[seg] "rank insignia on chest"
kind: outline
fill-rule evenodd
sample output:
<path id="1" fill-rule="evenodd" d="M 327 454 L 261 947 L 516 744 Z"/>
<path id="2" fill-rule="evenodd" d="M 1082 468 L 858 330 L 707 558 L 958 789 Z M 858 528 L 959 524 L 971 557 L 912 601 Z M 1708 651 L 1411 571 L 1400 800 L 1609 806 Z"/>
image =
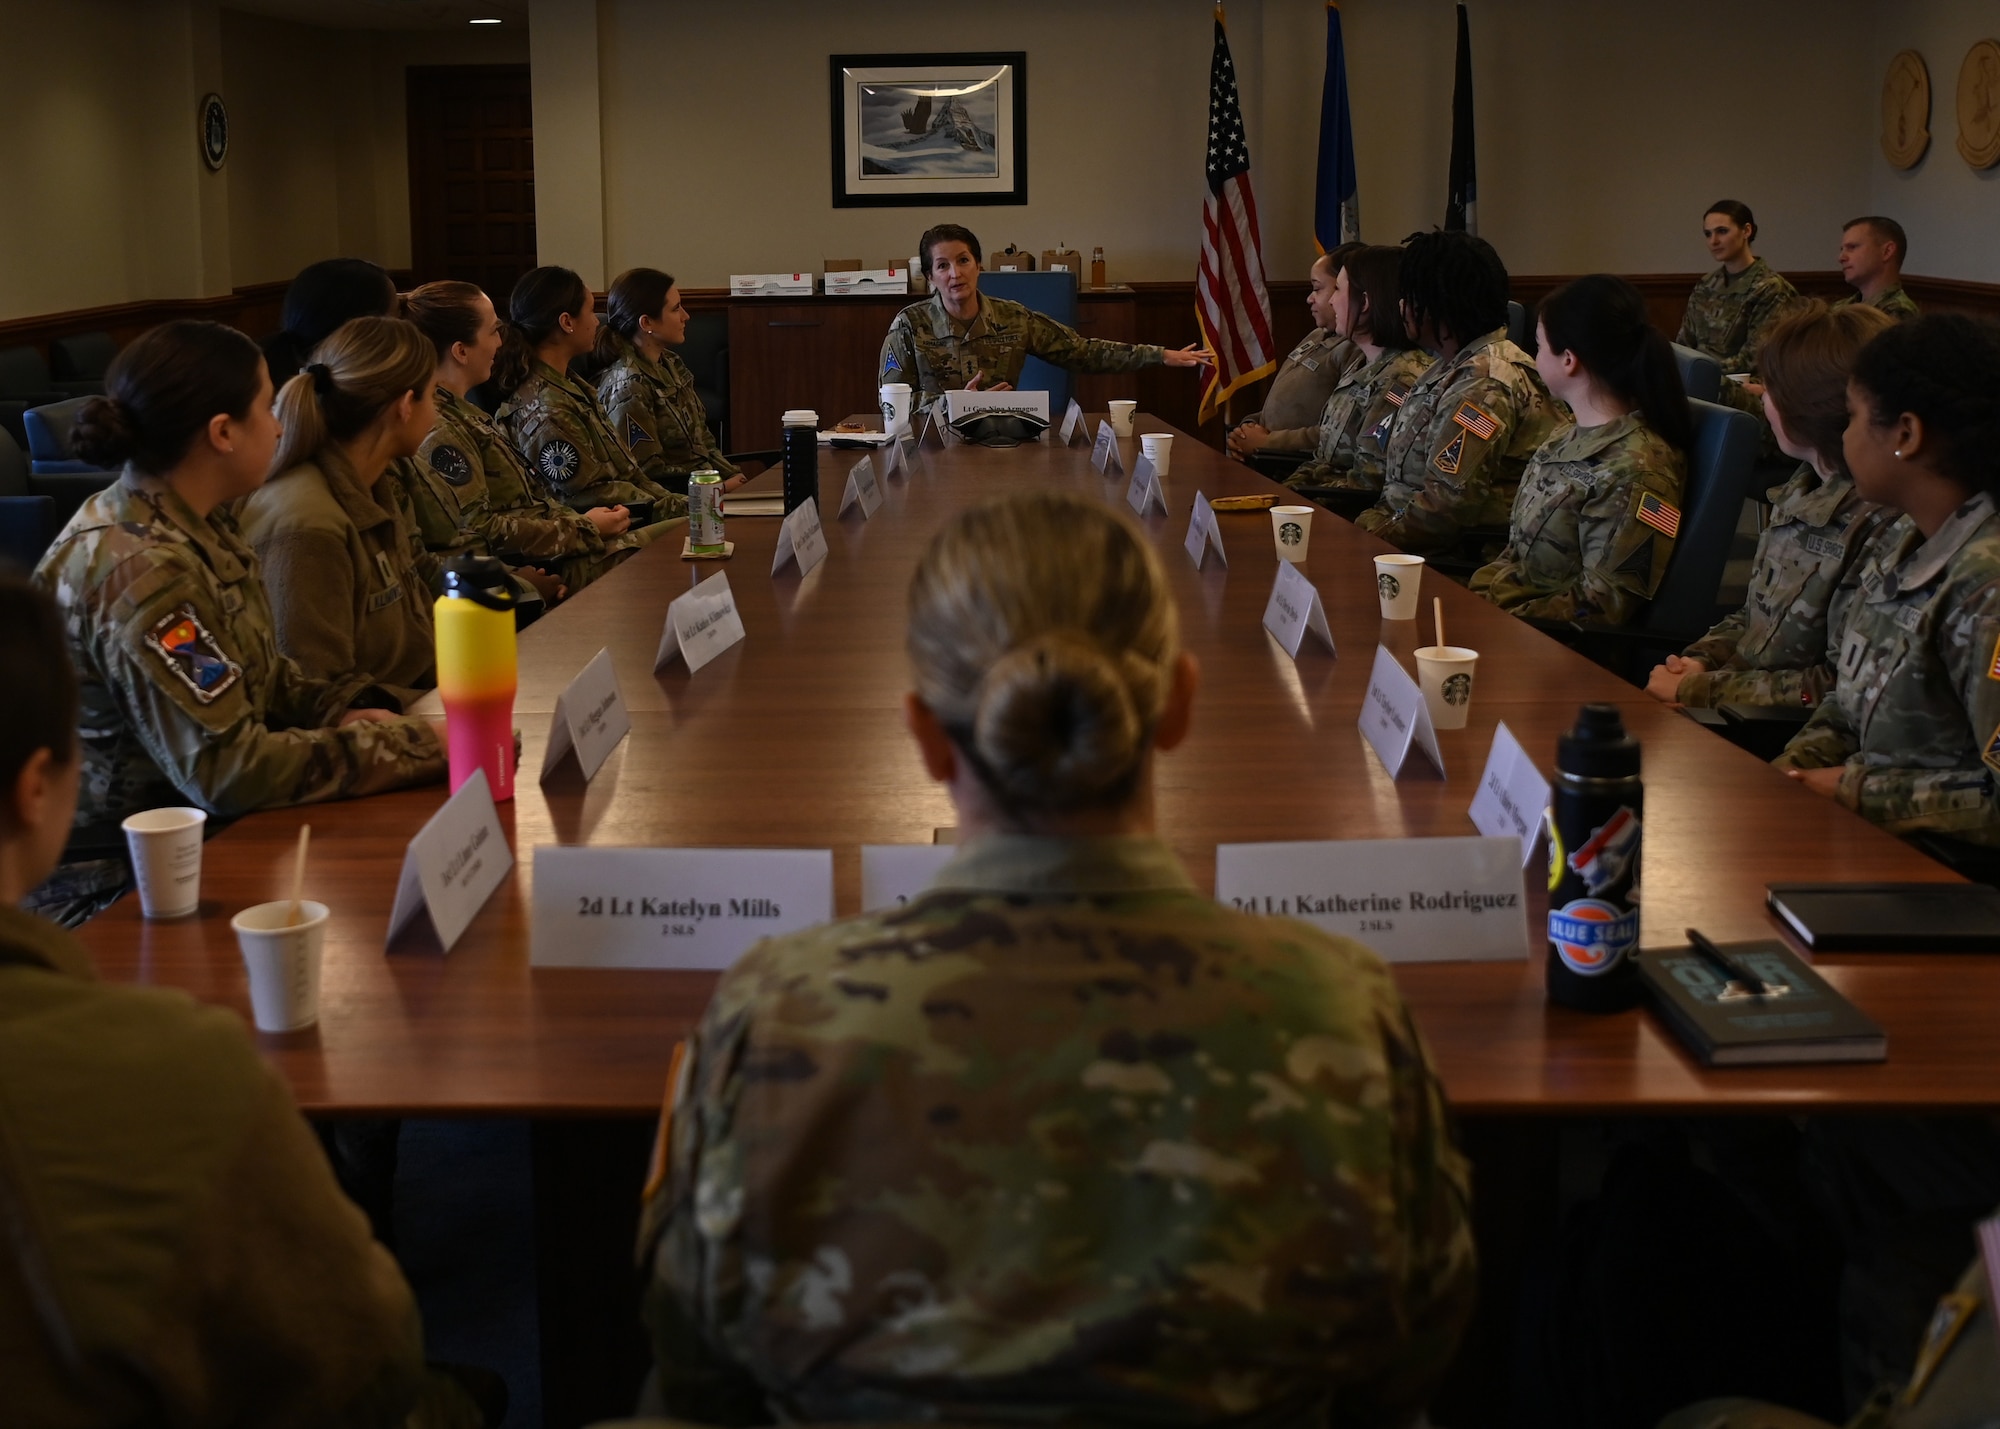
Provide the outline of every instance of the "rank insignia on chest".
<path id="1" fill-rule="evenodd" d="M 1456 474 L 1459 470 L 1464 453 L 1465 433 L 1461 432 L 1454 435 L 1451 442 L 1434 456 L 1434 464 L 1439 471 L 1448 474 Z"/>
<path id="2" fill-rule="evenodd" d="M 456 488 L 465 486 L 472 478 L 472 466 L 466 455 L 453 445 L 438 445 L 430 454 L 430 464 L 433 470 L 450 485 Z"/>
<path id="3" fill-rule="evenodd" d="M 155 624 L 145 638 L 147 645 L 203 705 L 211 703 L 241 678 L 241 667 L 226 657 L 189 602 L 183 604 Z"/>
<path id="4" fill-rule="evenodd" d="M 651 441 L 650 437 L 634 418 L 628 416 L 626 436 L 627 445 L 635 449 L 642 444 Z"/>
<path id="5" fill-rule="evenodd" d="M 1467 432 L 1483 441 L 1491 441 L 1500 429 L 1500 422 L 1470 402 L 1461 404 L 1453 416 L 1453 421 Z"/>
<path id="6" fill-rule="evenodd" d="M 1677 537 L 1681 518 L 1678 508 L 1650 492 L 1642 492 L 1635 513 L 1636 519 L 1671 538 Z"/>
<path id="7" fill-rule="evenodd" d="M 577 473 L 580 463 L 580 457 L 574 445 L 565 440 L 557 439 L 544 444 L 538 456 L 538 466 L 544 477 L 556 485 L 566 485 Z"/>

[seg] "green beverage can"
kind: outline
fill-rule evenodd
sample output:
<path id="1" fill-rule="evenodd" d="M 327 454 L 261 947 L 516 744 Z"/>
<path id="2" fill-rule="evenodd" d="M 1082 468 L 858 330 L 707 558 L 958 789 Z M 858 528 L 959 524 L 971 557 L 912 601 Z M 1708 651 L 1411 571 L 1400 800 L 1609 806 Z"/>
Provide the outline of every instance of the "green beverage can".
<path id="1" fill-rule="evenodd" d="M 721 555 L 725 553 L 722 477 L 714 468 L 703 468 L 690 473 L 688 489 L 690 550 L 693 554 L 707 556 Z"/>

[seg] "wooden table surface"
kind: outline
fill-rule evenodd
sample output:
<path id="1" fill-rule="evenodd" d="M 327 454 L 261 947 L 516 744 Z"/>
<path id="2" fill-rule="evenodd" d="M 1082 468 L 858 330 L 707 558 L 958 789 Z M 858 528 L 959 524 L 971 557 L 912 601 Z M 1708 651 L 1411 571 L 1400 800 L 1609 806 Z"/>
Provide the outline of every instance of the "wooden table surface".
<path id="1" fill-rule="evenodd" d="M 85 927 L 81 936 L 107 978 L 170 985 L 248 1014 L 247 988 L 227 919 L 246 904 L 286 895 L 297 825 L 314 825 L 310 895 L 332 906 L 319 1026 L 259 1041 L 307 1109 L 318 1113 L 633 1115 L 657 1107 L 671 1045 L 700 1015 L 713 974 L 529 968 L 531 850 L 542 844 L 831 847 L 839 913 L 858 911 L 861 845 L 924 842 L 955 819 L 943 791 L 927 781 L 900 722 L 904 586 L 925 540 L 949 514 L 992 493 L 1050 485 L 1124 498 L 1088 467 L 1088 448 L 927 449 L 915 474 L 890 480 L 874 520 L 825 521 L 830 555 L 812 575 L 768 574 L 779 521 L 739 517 L 728 524 L 736 555 L 727 565 L 683 563 L 666 545 L 648 549 L 523 633 L 517 718 L 525 740 L 519 797 L 501 808 L 517 867 L 447 957 L 426 936 L 385 955 L 383 939 L 404 845 L 445 798 L 442 786 L 244 819 L 206 845 L 200 917 L 149 926 L 129 896 Z M 1181 435 L 1165 485 L 1170 515 L 1145 522 L 1166 563 L 1204 679 L 1191 738 L 1158 765 L 1160 830 L 1202 887 L 1211 887 L 1218 842 L 1472 834 L 1466 812 L 1497 721 L 1504 719 L 1548 774 L 1557 736 L 1585 700 L 1615 701 L 1645 749 L 1644 945 L 1673 945 L 1690 922 L 1722 940 L 1779 935 L 1762 895 L 1775 879 L 1950 879 L 1949 872 L 1431 572 L 1421 594 L 1443 596 L 1450 640 L 1482 652 L 1468 727 L 1440 735 L 1450 777 L 1440 780 L 1416 754 L 1401 781 L 1391 781 L 1355 726 L 1377 641 L 1405 660 L 1430 626 L 1380 621 L 1370 558 L 1386 547 L 1323 511 L 1315 517 L 1306 572 L 1323 594 L 1340 656 L 1308 642 L 1295 663 L 1260 628 L 1276 565 L 1267 512 L 1220 517 L 1231 565 L 1196 571 L 1181 549 L 1193 496 L 1271 491 L 1264 478 Z M 1540 951 L 1528 962 L 1405 965 L 1396 970 L 1458 1108 L 1484 1114 L 2000 1107 L 2000 958 L 1848 955 L 1819 960 L 1832 981 L 1888 1029 L 1890 1061 L 1874 1066 L 1700 1070 L 1647 1012 L 1592 1017 L 1546 1005 Z M 634 730 L 588 787 L 571 765 L 545 788 L 534 784 L 558 692 L 601 646 L 611 649 Z M 697 674 L 650 671 L 668 600 L 718 569 L 728 571 L 748 637 Z M 836 506 L 853 455 L 822 452 L 822 510 Z"/>

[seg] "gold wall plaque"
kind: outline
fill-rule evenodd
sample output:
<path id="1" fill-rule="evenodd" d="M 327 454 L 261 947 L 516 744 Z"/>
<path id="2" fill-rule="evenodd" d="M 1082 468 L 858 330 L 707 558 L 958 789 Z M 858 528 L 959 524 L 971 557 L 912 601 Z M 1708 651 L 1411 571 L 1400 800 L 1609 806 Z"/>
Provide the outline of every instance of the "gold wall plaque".
<path id="1" fill-rule="evenodd" d="M 1957 95 L 1958 152 L 1975 169 L 1986 169 L 2000 161 L 2000 42 L 1986 38 L 1974 44 L 1967 53 L 1960 72 Z"/>
<path id="2" fill-rule="evenodd" d="M 1931 137 L 1928 127 L 1931 110 L 1931 89 L 1927 67 L 1921 55 L 1915 50 L 1904 50 L 1891 60 L 1883 84 L 1881 102 L 1882 119 L 1881 148 L 1888 162 L 1897 169 L 1909 169 L 1919 162 L 1927 151 Z"/>

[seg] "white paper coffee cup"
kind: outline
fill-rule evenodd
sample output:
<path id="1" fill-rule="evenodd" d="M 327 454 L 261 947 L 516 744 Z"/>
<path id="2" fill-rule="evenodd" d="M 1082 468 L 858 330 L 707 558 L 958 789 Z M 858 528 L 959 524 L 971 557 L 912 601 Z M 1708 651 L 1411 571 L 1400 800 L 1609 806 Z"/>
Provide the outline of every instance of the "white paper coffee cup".
<path id="1" fill-rule="evenodd" d="M 1170 470 L 1172 433 L 1148 433 L 1139 437 L 1142 453 L 1150 460 L 1157 476 L 1164 478 Z"/>
<path id="2" fill-rule="evenodd" d="M 179 918 L 193 914 L 199 907 L 202 840 L 207 814 L 199 808 L 167 807 L 134 813 L 122 822 L 145 918 L 157 920 Z"/>
<path id="3" fill-rule="evenodd" d="M 909 430 L 912 406 L 912 386 L 906 383 L 883 384 L 878 390 L 885 432 L 892 435 Z"/>
<path id="4" fill-rule="evenodd" d="M 1316 508 L 1309 505 L 1279 505 L 1271 508 L 1274 542 L 1279 560 L 1297 564 L 1305 562 L 1308 556 L 1312 516 Z"/>
<path id="5" fill-rule="evenodd" d="M 287 1032 L 309 1027 L 318 1021 L 322 955 L 329 910 L 323 903 L 301 900 L 301 922 L 291 925 L 292 900 L 286 899 L 257 905 L 242 910 L 231 921 L 248 974 L 255 1026 L 263 1032 Z"/>
<path id="6" fill-rule="evenodd" d="M 1375 557 L 1374 564 L 1382 620 L 1412 620 L 1417 617 L 1419 608 L 1419 590 L 1425 559 L 1419 556 L 1395 553 Z"/>
<path id="7" fill-rule="evenodd" d="M 1109 417 L 1115 435 L 1122 438 L 1132 436 L 1133 420 L 1137 405 L 1136 400 L 1114 399 L 1107 403 Z"/>
<path id="8" fill-rule="evenodd" d="M 1441 730 L 1455 730 L 1466 726 L 1473 690 L 1473 680 L 1478 654 L 1469 648 L 1446 646 L 1425 646 L 1415 650 L 1420 684 L 1435 727 Z"/>

